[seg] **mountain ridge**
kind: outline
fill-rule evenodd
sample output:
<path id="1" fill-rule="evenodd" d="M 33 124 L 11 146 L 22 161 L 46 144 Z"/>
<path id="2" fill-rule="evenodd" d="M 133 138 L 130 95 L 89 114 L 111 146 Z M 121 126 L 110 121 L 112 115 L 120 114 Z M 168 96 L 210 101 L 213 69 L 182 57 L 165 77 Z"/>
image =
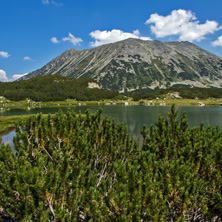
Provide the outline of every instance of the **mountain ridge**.
<path id="1" fill-rule="evenodd" d="M 41 68 L 22 77 L 18 80 L 24 80 L 32 77 L 57 74 L 69 77 L 80 78 L 94 78 L 105 90 L 117 90 L 121 92 L 131 91 L 141 89 L 148 89 L 173 87 L 177 85 L 186 85 L 192 87 L 215 87 L 220 88 L 222 85 L 222 59 L 219 57 L 189 42 L 162 42 L 157 40 L 149 41 L 151 40 L 131 39 L 103 45 L 95 48 L 82 50 L 74 49 L 67 50 Z"/>

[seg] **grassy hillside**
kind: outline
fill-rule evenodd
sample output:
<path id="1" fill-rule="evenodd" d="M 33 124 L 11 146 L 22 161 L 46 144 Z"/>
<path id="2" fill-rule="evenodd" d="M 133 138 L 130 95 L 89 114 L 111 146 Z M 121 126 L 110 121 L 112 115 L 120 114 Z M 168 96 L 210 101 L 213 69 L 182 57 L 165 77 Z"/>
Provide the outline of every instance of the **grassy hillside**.
<path id="1" fill-rule="evenodd" d="M 105 99 L 109 99 L 113 98 L 119 94 L 118 92 L 106 91 L 102 89 L 96 88 L 88 88 L 88 83 L 95 82 L 94 80 L 87 78 L 77 79 L 55 75 L 50 76 L 36 77 L 28 80 L 15 82 L 8 82 L 6 83 L 0 82 L 0 96 L 3 96 L 10 100 L 17 101 L 23 100 L 28 98 L 34 101 L 63 101 L 67 99 L 74 99 L 84 101 L 88 100 L 88 101 Z"/>

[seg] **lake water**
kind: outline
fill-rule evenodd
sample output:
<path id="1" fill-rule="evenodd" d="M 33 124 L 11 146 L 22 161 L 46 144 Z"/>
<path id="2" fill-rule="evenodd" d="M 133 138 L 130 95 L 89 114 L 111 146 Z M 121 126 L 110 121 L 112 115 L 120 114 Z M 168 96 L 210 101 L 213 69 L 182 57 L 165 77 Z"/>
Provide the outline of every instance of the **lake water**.
<path id="1" fill-rule="evenodd" d="M 169 111 L 170 113 L 171 107 L 169 106 L 125 106 L 117 105 L 115 106 L 102 106 L 103 112 L 103 116 L 107 115 L 115 118 L 116 122 L 124 122 L 128 129 L 129 134 L 135 138 L 141 140 L 141 136 L 140 133 L 144 124 L 149 127 L 151 124 L 155 124 L 158 120 L 158 115 L 160 114 L 166 117 Z M 221 126 L 220 129 L 222 129 L 222 107 L 177 107 L 180 117 L 184 111 L 187 114 L 189 127 L 198 126 L 203 122 L 206 127 L 210 124 L 215 127 L 217 125 Z M 58 112 L 60 109 L 64 112 L 71 110 L 75 111 L 77 113 L 81 112 L 84 113 L 86 109 L 90 109 L 92 113 L 98 110 L 99 106 L 79 106 L 61 107 L 50 107 L 36 108 L 28 110 L 22 109 L 11 109 L 0 113 L 0 116 L 18 115 L 35 114 L 41 112 L 44 114 Z M 11 131 L 8 135 L 2 136 L 2 142 L 10 144 L 15 133 Z"/>

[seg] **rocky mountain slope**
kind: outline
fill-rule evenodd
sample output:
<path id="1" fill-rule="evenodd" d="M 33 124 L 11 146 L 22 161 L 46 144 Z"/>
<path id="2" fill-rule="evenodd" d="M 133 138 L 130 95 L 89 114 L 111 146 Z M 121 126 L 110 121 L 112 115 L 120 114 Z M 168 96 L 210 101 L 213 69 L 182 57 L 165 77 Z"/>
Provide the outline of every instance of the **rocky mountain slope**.
<path id="1" fill-rule="evenodd" d="M 57 74 L 70 77 L 79 78 L 92 78 L 99 82 L 100 86 L 107 90 L 132 91 L 137 89 L 156 88 L 164 88 L 182 85 L 201 87 L 222 87 L 222 59 L 219 57 L 189 42 L 171 42 L 149 41 L 145 41 L 137 39 L 129 39 L 91 49 L 81 50 L 71 49 L 66 51 L 40 69 L 39 69 L 19 79 L 22 80 L 37 76 L 52 75 Z"/>

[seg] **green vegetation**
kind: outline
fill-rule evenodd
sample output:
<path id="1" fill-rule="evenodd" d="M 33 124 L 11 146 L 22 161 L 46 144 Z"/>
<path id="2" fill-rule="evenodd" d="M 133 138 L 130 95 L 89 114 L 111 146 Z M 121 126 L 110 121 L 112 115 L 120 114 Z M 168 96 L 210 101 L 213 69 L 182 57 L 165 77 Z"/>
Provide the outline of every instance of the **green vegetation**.
<path id="1" fill-rule="evenodd" d="M 0 116 L 0 143 L 2 139 L 1 136 L 6 134 L 12 131 L 15 127 L 16 122 L 18 122 L 29 116 L 27 115 L 23 115 L 25 116 Z"/>
<path id="2" fill-rule="evenodd" d="M 36 77 L 28 80 L 17 82 L 7 82 L 9 83 L 0 82 L 0 108 L 4 110 L 6 108 L 19 106 L 20 107 L 30 107 L 66 105 L 79 105 L 80 103 L 86 105 L 119 104 L 124 104 L 124 100 L 129 100 L 128 103 L 138 105 L 132 101 L 144 100 L 146 104 L 150 102 L 146 100 L 155 100 L 157 97 L 161 100 L 152 102 L 153 105 L 159 105 L 162 103 L 169 105 L 175 104 L 180 105 L 198 105 L 198 103 L 202 102 L 207 105 L 220 105 L 222 102 L 222 89 L 214 88 L 196 88 L 182 87 L 179 84 L 178 87 L 165 89 L 157 89 L 153 90 L 149 89 L 139 89 L 133 92 L 126 93 L 125 95 L 112 91 L 107 91 L 97 88 L 88 88 L 88 83 L 95 83 L 95 81 L 91 79 L 77 79 L 54 75 L 48 75 L 50 76 Z M 136 85 L 131 84 L 129 80 L 133 80 L 134 76 L 133 74 L 127 76 L 128 85 L 125 85 L 125 90 L 131 87 L 136 88 L 140 83 L 145 82 L 139 78 Z M 114 79 L 104 79 L 104 81 L 116 81 L 120 84 L 122 84 L 122 80 L 126 81 L 126 77 L 122 76 L 121 78 L 117 75 L 115 75 Z M 176 92 L 181 99 L 171 97 L 168 95 Z M 196 101 L 197 97 L 199 101 Z"/>
<path id="3" fill-rule="evenodd" d="M 6 134 L 14 129 L 16 124 L 17 123 L 26 119 L 29 118 L 29 115 L 17 115 L 15 116 L 0 116 L 0 143 L 1 141 L 1 136 L 5 134 Z M 46 116 L 45 114 L 42 116 Z"/>
<path id="4" fill-rule="evenodd" d="M 23 115 L 25 116 L 0 116 L 0 136 L 7 128 L 14 127 L 15 127 L 15 123 L 21 121 L 23 119 L 28 117 L 28 115 Z"/>
<path id="5" fill-rule="evenodd" d="M 13 116 L 0 116 L 0 135 L 8 128 L 14 127 L 12 128 L 14 128 L 16 123 L 24 120 L 25 119 L 29 118 L 29 115 L 17 115 Z M 42 116 L 46 116 L 46 114 L 42 114 Z"/>
<path id="6" fill-rule="evenodd" d="M 77 79 L 65 77 L 57 75 L 48 75 L 50 76 L 35 77 L 28 80 L 15 82 L 8 82 L 6 83 L 0 82 L 0 96 L 4 96 L 6 98 L 10 100 L 17 101 L 25 100 L 26 99 L 30 99 L 34 101 L 63 101 L 67 99 L 74 99 L 78 101 L 83 101 L 90 100 L 88 101 L 96 100 L 109 99 L 113 99 L 114 97 L 119 95 L 119 92 L 107 91 L 97 88 L 88 88 L 88 83 L 96 81 L 92 79 Z"/>
<path id="7" fill-rule="evenodd" d="M 91 114 L 88 110 L 84 115 L 71 112 L 64 114 L 60 112 L 52 116 L 43 117 L 39 114 L 21 122 L 16 127 L 17 135 L 14 139 L 16 154 L 12 153 L 10 146 L 1 145 L 0 160 L 0 214 L 2 218 L 6 217 L 21 221 L 222 221 L 222 215 L 222 132 L 217 128 L 206 127 L 202 126 L 193 128 L 188 127 L 186 116 L 184 114 L 179 120 L 177 112 L 173 106 L 168 119 L 160 116 L 156 126 L 151 126 L 149 130 L 144 126 L 142 133 L 144 141 L 141 147 L 129 136 L 125 127 L 121 124 L 116 125 L 109 117 L 102 118 L 100 109 L 96 114 Z"/>
<path id="8" fill-rule="evenodd" d="M 128 97 L 129 96 L 133 98 L 133 100 L 137 101 L 143 99 L 155 99 L 156 97 L 163 98 L 161 97 L 166 97 L 166 94 L 171 93 L 178 92 L 180 97 L 184 99 L 193 99 L 197 98 L 199 99 L 218 98 L 222 98 L 222 89 L 216 88 L 190 88 L 187 87 L 183 88 L 177 88 L 161 89 L 151 92 L 145 93 L 147 92 L 136 92 L 128 93 Z"/>

